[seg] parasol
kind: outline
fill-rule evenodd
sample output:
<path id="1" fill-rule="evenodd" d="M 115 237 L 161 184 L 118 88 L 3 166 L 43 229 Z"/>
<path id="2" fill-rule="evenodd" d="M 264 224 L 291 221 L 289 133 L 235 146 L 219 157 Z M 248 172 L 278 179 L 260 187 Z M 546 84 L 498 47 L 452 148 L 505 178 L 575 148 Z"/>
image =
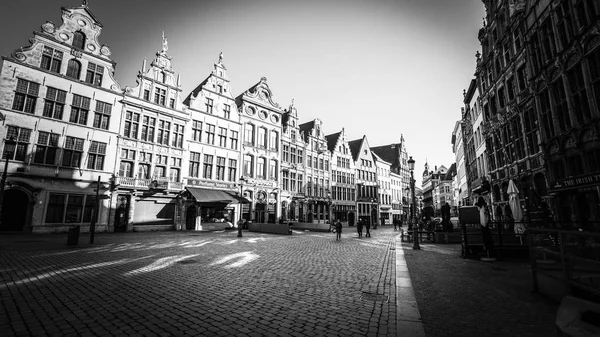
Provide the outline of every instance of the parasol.
<path id="1" fill-rule="evenodd" d="M 515 223 L 514 230 L 517 235 L 522 235 L 526 229 L 526 228 L 522 222 L 523 215 L 518 197 L 519 191 L 515 184 L 513 180 L 511 179 L 508 186 L 507 192 L 509 195 L 509 204 Z"/>

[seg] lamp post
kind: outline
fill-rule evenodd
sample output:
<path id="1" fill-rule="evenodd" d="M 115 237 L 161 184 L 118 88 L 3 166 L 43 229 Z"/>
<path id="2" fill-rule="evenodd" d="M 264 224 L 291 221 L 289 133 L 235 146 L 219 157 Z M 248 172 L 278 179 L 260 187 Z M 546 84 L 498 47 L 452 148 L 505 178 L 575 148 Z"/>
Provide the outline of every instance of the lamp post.
<path id="1" fill-rule="evenodd" d="M 242 237 L 243 217 L 242 203 L 243 193 L 243 182 L 247 180 L 243 177 L 240 177 L 239 181 L 240 183 L 240 197 L 239 201 L 240 217 L 239 221 L 237 222 L 238 232 L 237 237 Z"/>
<path id="2" fill-rule="evenodd" d="M 411 175 L 411 182 L 412 198 L 413 208 L 411 211 L 411 216 L 415 221 L 414 217 L 416 214 L 415 187 L 414 172 L 414 168 L 415 162 L 411 155 L 408 161 L 408 165 Z M 418 235 L 418 223 L 416 220 L 413 226 L 413 250 L 420 250 Z"/>
<path id="3" fill-rule="evenodd" d="M 16 146 L 16 142 L 13 136 L 9 138 L 9 139 L 5 140 L 4 153 L 6 154 L 6 158 L 5 165 L 0 184 L 0 226 L 2 223 L 2 208 L 3 202 L 4 192 L 7 176 L 7 169 L 10 157 L 12 157 Z"/>

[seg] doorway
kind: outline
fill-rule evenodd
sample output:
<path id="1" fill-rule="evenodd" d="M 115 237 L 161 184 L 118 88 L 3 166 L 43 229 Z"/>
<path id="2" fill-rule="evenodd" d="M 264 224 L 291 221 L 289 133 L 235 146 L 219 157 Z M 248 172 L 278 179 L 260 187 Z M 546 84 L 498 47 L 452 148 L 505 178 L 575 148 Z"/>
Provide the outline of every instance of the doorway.
<path id="1" fill-rule="evenodd" d="M 186 229 L 189 230 L 193 230 L 195 229 L 197 214 L 197 209 L 194 205 L 190 206 L 186 209 Z"/>
<path id="2" fill-rule="evenodd" d="M 266 219 L 265 218 L 265 204 L 261 203 L 257 203 L 256 205 L 255 212 L 255 217 L 254 221 L 258 223 L 264 223 Z"/>
<path id="3" fill-rule="evenodd" d="M 23 231 L 25 225 L 29 203 L 29 199 L 26 193 L 17 189 L 9 189 L 4 191 L 1 219 L 1 224 L 0 231 Z"/>

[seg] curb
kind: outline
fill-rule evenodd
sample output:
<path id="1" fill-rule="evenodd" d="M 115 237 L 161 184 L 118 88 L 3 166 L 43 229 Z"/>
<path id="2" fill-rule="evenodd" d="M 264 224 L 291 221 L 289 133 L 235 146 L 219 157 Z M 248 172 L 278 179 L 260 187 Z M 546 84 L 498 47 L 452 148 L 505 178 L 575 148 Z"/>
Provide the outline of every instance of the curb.
<path id="1" fill-rule="evenodd" d="M 395 241 L 396 267 L 396 304 L 397 312 L 396 316 L 397 330 L 397 336 L 426 336 L 423 325 L 421 316 L 419 311 L 410 276 L 407 266 L 401 241 L 398 234 Z"/>

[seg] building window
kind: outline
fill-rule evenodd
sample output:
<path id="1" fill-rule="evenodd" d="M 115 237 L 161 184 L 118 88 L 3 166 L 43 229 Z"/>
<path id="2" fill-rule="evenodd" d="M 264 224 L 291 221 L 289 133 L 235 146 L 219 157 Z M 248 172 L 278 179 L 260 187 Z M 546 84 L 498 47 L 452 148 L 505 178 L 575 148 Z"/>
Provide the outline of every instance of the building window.
<path id="1" fill-rule="evenodd" d="M 55 73 L 59 73 L 60 71 L 63 56 L 63 52 L 54 49 L 46 46 L 44 46 L 40 67 Z"/>
<path id="2" fill-rule="evenodd" d="M 224 104 L 224 118 L 226 119 L 230 119 L 231 117 L 231 106 L 227 104 Z"/>
<path id="3" fill-rule="evenodd" d="M 234 182 L 235 180 L 236 182 L 237 163 L 237 160 L 233 159 L 229 159 L 228 174 L 228 181 Z"/>
<path id="4" fill-rule="evenodd" d="M 65 203 L 66 195 L 62 194 L 50 193 L 49 195 L 47 208 L 46 211 L 45 223 L 56 223 L 63 222 L 63 218 L 65 209 Z"/>
<path id="5" fill-rule="evenodd" d="M 264 148 L 268 147 L 267 146 L 267 132 L 266 128 L 264 128 L 260 127 L 258 130 L 258 146 Z"/>
<path id="6" fill-rule="evenodd" d="M 88 65 L 85 82 L 89 83 L 94 85 L 101 86 L 103 77 L 104 67 L 90 62 Z"/>
<path id="7" fill-rule="evenodd" d="M 230 148 L 236 150 L 237 150 L 238 144 L 238 132 L 236 131 L 231 130 L 230 133 Z"/>
<path id="8" fill-rule="evenodd" d="M 66 91 L 65 91 L 50 87 L 48 87 L 45 100 L 43 112 L 43 116 L 61 120 L 63 116 L 64 107 L 66 99 Z"/>
<path id="9" fill-rule="evenodd" d="M 124 177 L 133 177 L 133 160 L 135 160 L 135 151 L 131 150 L 123 149 L 121 152 L 121 158 L 123 159 L 127 159 L 127 161 L 122 160 L 120 163 L 119 172 L 119 176 Z"/>
<path id="10" fill-rule="evenodd" d="M 179 182 L 180 178 L 180 168 L 171 167 L 169 171 L 169 180 L 172 182 Z"/>
<path id="11" fill-rule="evenodd" d="M 506 104 L 506 100 L 504 91 L 504 87 L 500 87 L 498 90 L 498 100 L 500 109 L 504 108 L 505 104 Z"/>
<path id="12" fill-rule="evenodd" d="M 154 171 L 153 179 L 164 178 L 166 177 L 166 167 L 161 165 L 156 165 Z"/>
<path id="13" fill-rule="evenodd" d="M 215 125 L 209 124 L 207 124 L 206 137 L 206 143 L 209 144 L 214 145 L 215 133 Z"/>
<path id="14" fill-rule="evenodd" d="M 508 100 L 511 101 L 515 99 L 515 91 L 514 82 L 514 78 L 511 76 L 507 81 L 507 90 Z"/>
<path id="15" fill-rule="evenodd" d="M 73 35 L 73 41 L 72 46 L 81 50 L 83 50 L 85 45 L 86 36 L 80 31 L 76 31 Z"/>
<path id="16" fill-rule="evenodd" d="M 144 89 L 143 94 L 143 98 L 144 100 L 149 101 L 150 90 L 146 89 Z"/>
<path id="17" fill-rule="evenodd" d="M 296 149 L 295 147 L 291 147 L 290 150 L 290 163 L 294 164 L 297 163 L 296 156 Z"/>
<path id="18" fill-rule="evenodd" d="M 73 137 L 67 136 L 66 139 L 63 151 L 62 160 L 62 166 L 69 167 L 80 167 L 82 157 L 83 153 L 84 139 Z"/>
<path id="19" fill-rule="evenodd" d="M 256 174 L 257 178 L 265 179 L 266 177 L 266 158 L 262 157 L 259 157 L 257 161 L 257 167 Z"/>
<path id="20" fill-rule="evenodd" d="M 519 92 L 521 92 L 526 89 L 527 89 L 526 84 L 526 80 L 525 75 L 526 77 L 525 70 L 525 65 L 523 65 L 519 67 L 517 71 L 518 87 Z"/>
<path id="21" fill-rule="evenodd" d="M 190 158 L 189 175 L 192 177 L 199 177 L 200 170 L 200 166 L 201 154 L 196 152 L 190 152 Z"/>
<path id="22" fill-rule="evenodd" d="M 273 180 L 277 180 L 278 176 L 277 161 L 275 160 L 270 160 L 269 169 L 269 179 Z"/>
<path id="23" fill-rule="evenodd" d="M 169 101 L 169 106 L 170 108 L 174 108 L 175 104 L 175 99 L 171 98 Z"/>
<path id="24" fill-rule="evenodd" d="M 206 155 L 205 153 L 204 157 L 203 170 L 203 178 L 206 179 L 212 179 L 213 160 L 213 156 L 211 155 Z"/>
<path id="25" fill-rule="evenodd" d="M 544 55 L 544 61 L 546 62 L 552 59 L 556 52 L 556 47 L 553 27 L 552 26 L 552 21 L 549 16 L 541 25 L 538 31 L 539 37 L 542 42 L 542 44 Z"/>
<path id="26" fill-rule="evenodd" d="M 600 48 L 595 48 L 594 52 L 590 54 L 590 56 L 588 59 L 588 63 L 590 71 L 590 81 L 594 96 L 595 97 L 596 107 L 600 108 Z"/>
<path id="27" fill-rule="evenodd" d="M 217 157 L 216 170 L 216 180 L 224 181 L 225 179 L 225 168 L 226 158 L 224 157 Z"/>
<path id="28" fill-rule="evenodd" d="M 169 146 L 170 128 L 170 122 L 165 121 L 163 120 L 159 120 L 157 139 L 156 142 L 159 144 L 165 145 Z"/>
<path id="29" fill-rule="evenodd" d="M 561 44 L 565 48 L 569 45 L 570 41 L 573 36 L 573 20 L 571 16 L 570 1 L 563 1 L 556 7 L 555 12 L 557 20 L 556 25 Z M 549 25 L 551 25 L 550 20 L 551 19 L 547 19 Z"/>
<path id="30" fill-rule="evenodd" d="M 59 134 L 51 133 L 47 132 L 39 131 L 38 137 L 38 141 L 36 145 L 36 150 L 34 158 L 34 163 L 41 164 L 55 165 L 56 155 L 58 150 Z"/>
<path id="31" fill-rule="evenodd" d="M 575 11 L 576 11 L 580 29 L 584 28 L 593 23 L 598 17 L 598 13 L 595 7 L 594 0 L 580 0 L 575 2 Z"/>
<path id="32" fill-rule="evenodd" d="M 126 111 L 126 114 L 124 126 L 124 137 L 130 138 L 137 139 L 138 135 L 138 131 L 140 114 L 138 113 L 134 113 L 130 111 Z"/>
<path id="33" fill-rule="evenodd" d="M 159 88 L 155 88 L 154 104 L 155 103 L 164 106 L 165 104 L 166 90 L 164 89 Z"/>
<path id="34" fill-rule="evenodd" d="M 579 63 L 572 67 L 567 73 L 567 77 L 571 91 L 572 107 L 577 121 L 580 125 L 591 119 L 590 106 L 589 108 L 588 97 L 585 85 L 582 63 Z"/>
<path id="35" fill-rule="evenodd" d="M 221 94 L 222 94 L 223 90 L 223 86 L 220 84 L 218 84 L 217 87 L 217 92 Z"/>
<path id="36" fill-rule="evenodd" d="M 206 109 L 206 113 L 212 114 L 213 112 L 213 99 L 207 98 L 206 99 L 206 103 L 205 105 Z"/>
<path id="37" fill-rule="evenodd" d="M 169 173 L 169 178 L 171 182 L 179 182 L 180 178 L 180 176 L 181 158 L 171 157 L 171 165 Z"/>
<path id="38" fill-rule="evenodd" d="M 562 77 L 560 77 L 551 84 L 555 116 L 557 117 L 559 128 L 561 132 L 566 132 L 572 127 L 571 124 L 568 108 L 566 95 L 563 82 Z"/>
<path id="39" fill-rule="evenodd" d="M 274 151 L 277 151 L 278 149 L 278 145 L 279 141 L 278 132 L 274 131 L 271 131 L 270 136 L 270 149 Z"/>
<path id="40" fill-rule="evenodd" d="M 81 71 L 81 64 L 78 60 L 74 59 L 70 59 L 68 63 L 68 67 L 67 69 L 66 76 L 72 78 L 79 80 L 80 79 Z"/>
<path id="41" fill-rule="evenodd" d="M 244 170 L 243 172 L 245 176 L 253 177 L 253 164 L 254 157 L 251 155 L 245 155 L 244 158 Z"/>
<path id="42" fill-rule="evenodd" d="M 106 143 L 96 142 L 98 141 L 92 141 L 88 153 L 87 168 L 94 170 L 103 170 L 103 166 L 105 158 L 106 152 Z"/>
<path id="43" fill-rule="evenodd" d="M 220 127 L 219 134 L 219 146 L 224 147 L 226 147 L 227 131 L 227 129 L 222 127 Z"/>
<path id="44" fill-rule="evenodd" d="M 201 142 L 202 126 L 202 122 L 195 120 L 193 120 L 192 127 L 192 140 L 196 141 Z"/>
<path id="45" fill-rule="evenodd" d="M 156 121 L 156 118 L 147 116 L 143 116 L 142 123 L 141 136 L 141 140 L 150 142 L 154 141 L 154 137 Z"/>
<path id="46" fill-rule="evenodd" d="M 282 174 L 282 181 L 283 185 L 282 188 L 284 191 L 289 191 L 289 172 L 287 171 L 283 171 Z"/>
<path id="47" fill-rule="evenodd" d="M 31 113 L 34 113 L 36 100 L 39 92 L 39 84 L 37 83 L 21 79 L 17 79 L 17 83 L 12 109 L 15 110 Z"/>
<path id="48" fill-rule="evenodd" d="M 255 129 L 254 125 L 250 124 L 246 124 L 245 126 L 244 143 L 248 145 L 254 145 L 254 129 Z"/>
<path id="49" fill-rule="evenodd" d="M 27 153 L 30 140 L 31 129 L 16 127 L 17 126 L 7 125 L 6 139 L 13 138 L 17 143 L 15 148 L 11 154 L 9 160 L 24 161 Z M 6 159 L 7 155 L 6 148 L 4 148 L 2 159 Z"/>
<path id="50" fill-rule="evenodd" d="M 101 101 L 96 101 L 96 104 L 94 116 L 93 127 L 108 130 L 109 127 L 110 117 L 112 110 L 112 105 Z"/>
<path id="51" fill-rule="evenodd" d="M 290 191 L 293 192 L 297 192 L 296 175 L 296 173 L 294 172 L 290 172 Z"/>
<path id="52" fill-rule="evenodd" d="M 151 168 L 150 164 L 144 164 L 140 163 L 139 165 L 138 163 L 138 173 L 137 178 L 140 179 L 150 179 L 150 176 Z"/>
<path id="53" fill-rule="evenodd" d="M 538 153 L 538 145 L 539 141 L 538 136 L 538 129 L 535 112 L 531 109 L 524 112 L 524 123 L 525 135 L 527 143 L 528 155 L 532 155 Z"/>
<path id="54" fill-rule="evenodd" d="M 90 106 L 90 98 L 74 94 L 73 93 L 73 98 L 72 102 L 70 119 L 68 120 L 72 123 L 75 123 L 83 125 L 86 125 L 87 123 L 88 114 Z"/>
<path id="55" fill-rule="evenodd" d="M 290 146 L 288 145 L 283 145 L 282 150 L 282 161 L 287 163 L 291 162 L 289 160 L 289 156 Z"/>
<path id="56" fill-rule="evenodd" d="M 183 144 L 184 126 L 182 125 L 176 124 L 174 123 L 173 137 L 172 146 L 174 147 L 183 148 Z"/>

